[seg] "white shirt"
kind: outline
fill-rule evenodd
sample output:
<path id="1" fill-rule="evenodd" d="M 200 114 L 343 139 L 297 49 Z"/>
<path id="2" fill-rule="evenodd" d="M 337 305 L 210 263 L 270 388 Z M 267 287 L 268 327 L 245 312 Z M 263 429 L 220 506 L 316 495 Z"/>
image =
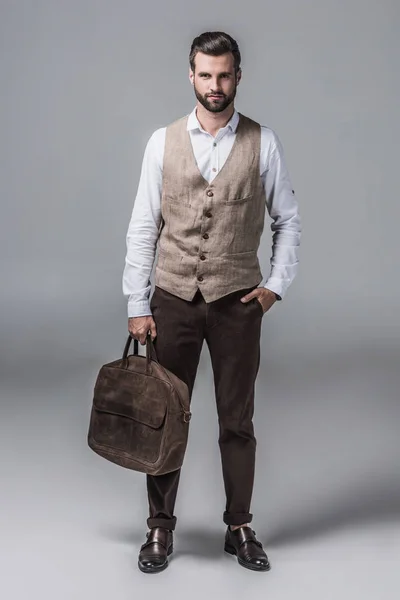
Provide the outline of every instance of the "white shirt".
<path id="1" fill-rule="evenodd" d="M 149 139 L 145 149 L 137 193 L 126 237 L 127 250 L 122 280 L 123 295 L 128 299 L 128 317 L 151 315 L 149 300 L 151 288 L 150 277 L 154 262 L 161 218 L 162 174 L 166 127 L 156 129 Z M 273 233 L 272 255 L 270 259 L 271 270 L 264 287 L 284 297 L 297 272 L 299 259 L 298 254 L 302 229 L 297 200 L 292 187 L 285 160 L 281 143 L 276 133 L 269 127 L 261 126 L 260 174 L 265 192 L 265 199 L 268 212 L 273 221 L 270 226 Z M 203 129 L 198 121 L 195 107 L 188 117 L 187 127 L 198 167 L 205 179 L 210 183 L 222 167 L 232 148 L 235 139 L 239 116 L 236 108 L 228 124 L 219 130 L 215 138 Z"/>

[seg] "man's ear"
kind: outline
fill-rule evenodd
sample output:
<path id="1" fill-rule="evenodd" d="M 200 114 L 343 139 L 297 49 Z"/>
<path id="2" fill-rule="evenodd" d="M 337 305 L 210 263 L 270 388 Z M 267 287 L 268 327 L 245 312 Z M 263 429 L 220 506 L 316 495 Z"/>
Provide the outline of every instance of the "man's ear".
<path id="1" fill-rule="evenodd" d="M 189 78 L 193 86 L 194 80 L 194 74 L 190 68 L 189 73 Z"/>
<path id="2" fill-rule="evenodd" d="M 239 68 L 237 74 L 237 83 L 238 85 L 241 79 L 242 73 L 242 72 L 241 68 Z"/>

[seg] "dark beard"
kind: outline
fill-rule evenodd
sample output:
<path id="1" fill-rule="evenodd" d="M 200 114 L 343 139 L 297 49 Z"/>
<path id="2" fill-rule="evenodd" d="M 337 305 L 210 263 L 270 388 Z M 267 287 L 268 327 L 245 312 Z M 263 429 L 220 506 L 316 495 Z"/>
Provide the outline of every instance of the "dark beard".
<path id="1" fill-rule="evenodd" d="M 202 105 L 205 109 L 211 112 L 216 113 L 224 111 L 233 101 L 236 95 L 236 90 L 237 86 L 236 85 L 231 95 L 227 96 L 223 95 L 220 101 L 214 102 L 213 100 L 201 95 L 196 88 L 194 84 L 194 89 L 195 95 L 197 99 Z"/>

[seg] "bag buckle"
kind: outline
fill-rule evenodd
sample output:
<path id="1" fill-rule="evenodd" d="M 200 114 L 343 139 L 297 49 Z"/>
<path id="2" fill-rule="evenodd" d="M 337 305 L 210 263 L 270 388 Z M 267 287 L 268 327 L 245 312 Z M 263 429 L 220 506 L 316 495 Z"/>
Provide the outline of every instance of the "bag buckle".
<path id="1" fill-rule="evenodd" d="M 188 423 L 190 421 L 191 417 L 191 412 L 188 412 L 184 411 L 184 417 L 183 419 L 185 423 Z"/>

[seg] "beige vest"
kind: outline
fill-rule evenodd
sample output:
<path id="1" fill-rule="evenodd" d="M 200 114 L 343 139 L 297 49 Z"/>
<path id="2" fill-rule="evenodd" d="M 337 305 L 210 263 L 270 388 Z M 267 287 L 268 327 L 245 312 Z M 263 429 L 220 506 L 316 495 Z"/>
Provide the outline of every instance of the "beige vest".
<path id="1" fill-rule="evenodd" d="M 264 225 L 265 211 L 265 196 L 260 175 L 260 157 L 261 129 L 258 123 L 239 113 L 239 121 L 233 146 L 225 163 L 211 183 L 204 179 L 197 165 L 187 127 L 188 116 L 179 119 L 167 126 L 164 155 L 159 250 L 155 268 L 155 285 L 185 300 L 192 300 L 199 287 L 207 304 L 237 290 L 259 285 L 262 279 L 257 253 Z"/>

